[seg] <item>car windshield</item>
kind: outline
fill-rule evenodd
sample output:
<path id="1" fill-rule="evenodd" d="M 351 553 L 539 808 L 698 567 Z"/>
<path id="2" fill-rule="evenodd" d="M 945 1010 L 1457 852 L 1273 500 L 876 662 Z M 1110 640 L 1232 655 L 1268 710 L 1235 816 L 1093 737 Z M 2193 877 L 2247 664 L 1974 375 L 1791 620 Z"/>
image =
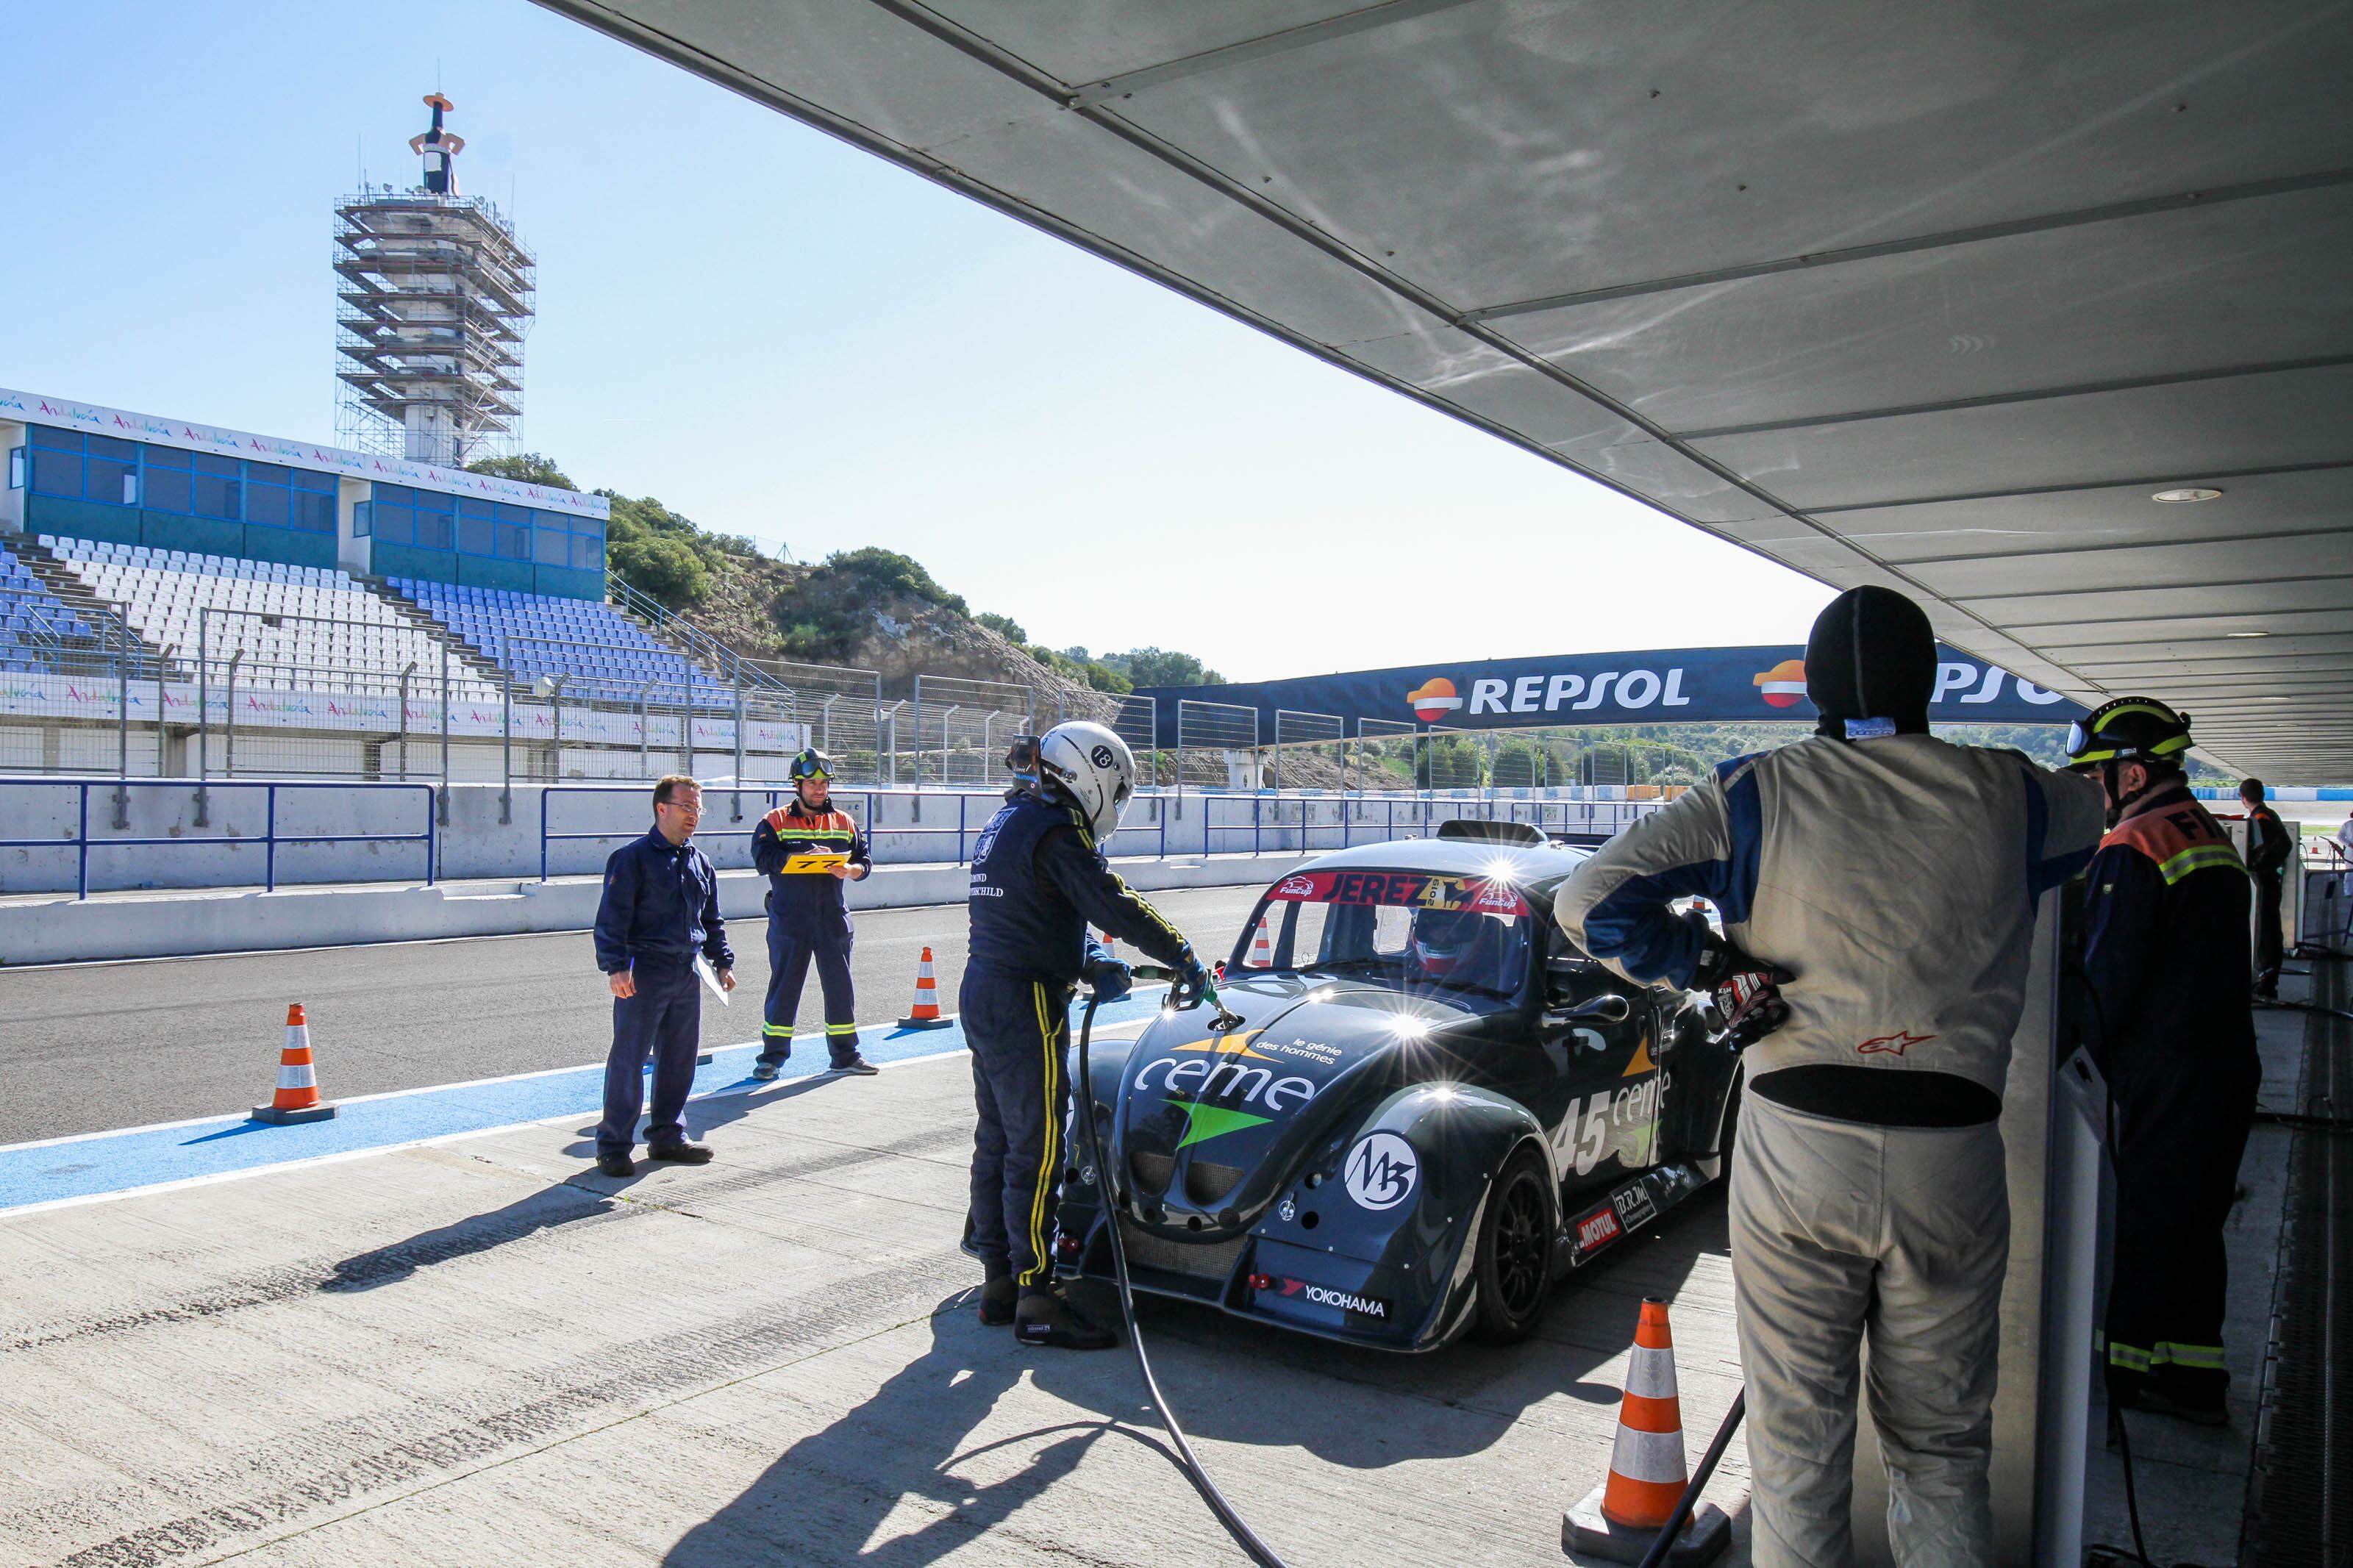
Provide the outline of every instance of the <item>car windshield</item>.
<path id="1" fill-rule="evenodd" d="M 1421 872 L 1351 870 L 1298 872 L 1279 881 L 1262 900 L 1236 956 L 1240 973 L 1316 970 L 1379 974 L 1405 988 L 1463 990 L 1507 997 L 1519 994 L 1532 945 L 1532 917 L 1526 898 L 1511 883 L 1483 877 Z"/>

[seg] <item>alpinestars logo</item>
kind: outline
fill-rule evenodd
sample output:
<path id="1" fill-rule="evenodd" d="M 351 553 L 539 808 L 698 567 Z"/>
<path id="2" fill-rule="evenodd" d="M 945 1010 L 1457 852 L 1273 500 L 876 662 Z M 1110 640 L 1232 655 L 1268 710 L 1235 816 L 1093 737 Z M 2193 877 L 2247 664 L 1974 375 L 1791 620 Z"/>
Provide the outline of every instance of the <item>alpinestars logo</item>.
<path id="1" fill-rule="evenodd" d="M 1856 1047 L 1857 1054 L 1893 1054 L 1903 1057 L 1910 1047 L 1925 1043 L 1936 1037 L 1933 1036 L 1915 1036 L 1905 1030 L 1892 1035 L 1863 1041 Z"/>

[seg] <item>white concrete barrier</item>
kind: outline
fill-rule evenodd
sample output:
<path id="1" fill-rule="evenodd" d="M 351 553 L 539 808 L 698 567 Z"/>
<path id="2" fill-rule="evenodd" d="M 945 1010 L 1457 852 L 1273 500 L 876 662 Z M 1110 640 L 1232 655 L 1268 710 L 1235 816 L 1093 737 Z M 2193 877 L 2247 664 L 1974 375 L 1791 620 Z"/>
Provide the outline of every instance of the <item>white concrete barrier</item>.
<path id="1" fill-rule="evenodd" d="M 0 965 L 170 956 L 584 930 L 593 925 L 602 884 L 594 877 L 553 881 L 463 882 L 433 886 L 285 888 L 274 892 L 223 890 L 28 900 L 0 906 Z M 1284 875 L 1303 858 L 1288 856 L 1152 858 L 1113 863 L 1131 886 L 1143 889 L 1261 884 Z M 960 904 L 969 874 L 963 865 L 884 865 L 846 890 L 857 909 Z M 760 920 L 766 879 L 747 869 L 721 872 L 722 912 L 730 920 Z"/>

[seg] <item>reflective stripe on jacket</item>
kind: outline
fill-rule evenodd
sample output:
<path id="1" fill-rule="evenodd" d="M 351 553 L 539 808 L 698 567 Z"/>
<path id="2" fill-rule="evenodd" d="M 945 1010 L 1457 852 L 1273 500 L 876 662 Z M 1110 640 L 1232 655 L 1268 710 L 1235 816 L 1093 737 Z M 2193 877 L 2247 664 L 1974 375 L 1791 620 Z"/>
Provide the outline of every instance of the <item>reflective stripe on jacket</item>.
<path id="1" fill-rule="evenodd" d="M 1749 1075 L 1820 1063 L 1954 1074 L 2002 1093 L 2012 1034 L 2021 1015 L 2036 900 L 2083 868 L 2101 830 L 2103 797 L 2091 780 L 2042 769 L 2016 752 L 1960 747 L 1918 733 L 1849 742 L 1817 736 L 1722 765 L 1715 776 L 1607 843 L 1564 884 L 1555 901 L 1559 924 L 1593 956 L 1634 981 L 1689 985 L 1701 953 L 1698 935 L 1665 906 L 1692 894 L 1714 900 L 1731 938 L 1751 955 L 1788 967 L 1799 978 L 1782 988 L 1792 1019 L 1747 1051 Z"/>

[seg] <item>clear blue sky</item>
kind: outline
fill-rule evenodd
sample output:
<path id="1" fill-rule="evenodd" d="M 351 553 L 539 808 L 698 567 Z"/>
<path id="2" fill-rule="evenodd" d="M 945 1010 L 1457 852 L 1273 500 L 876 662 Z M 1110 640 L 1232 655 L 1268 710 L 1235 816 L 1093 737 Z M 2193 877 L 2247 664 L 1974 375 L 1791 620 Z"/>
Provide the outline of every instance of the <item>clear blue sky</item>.
<path id="1" fill-rule="evenodd" d="M 519 0 L 417 12 L 332 0 L 205 7 L 92 0 L 69 6 L 12 5 L 0 89 L 21 135 L 7 182 L 15 220 L 0 258 L 0 385 L 321 441 L 333 435 L 331 205 L 358 177 L 415 183 L 406 140 L 426 122 L 419 97 L 437 83 L 456 101 L 464 189 L 507 202 L 540 259 L 539 320 L 528 346 L 526 441 L 586 485 L 659 497 L 704 525 L 786 545 L 801 560 L 870 542 L 909 552 L 950 587 L 1057 646 L 1186 647 L 1235 678 L 1619 647 L 1799 640 L 1829 591 L 1307 357 L 1090 257 Z"/>

